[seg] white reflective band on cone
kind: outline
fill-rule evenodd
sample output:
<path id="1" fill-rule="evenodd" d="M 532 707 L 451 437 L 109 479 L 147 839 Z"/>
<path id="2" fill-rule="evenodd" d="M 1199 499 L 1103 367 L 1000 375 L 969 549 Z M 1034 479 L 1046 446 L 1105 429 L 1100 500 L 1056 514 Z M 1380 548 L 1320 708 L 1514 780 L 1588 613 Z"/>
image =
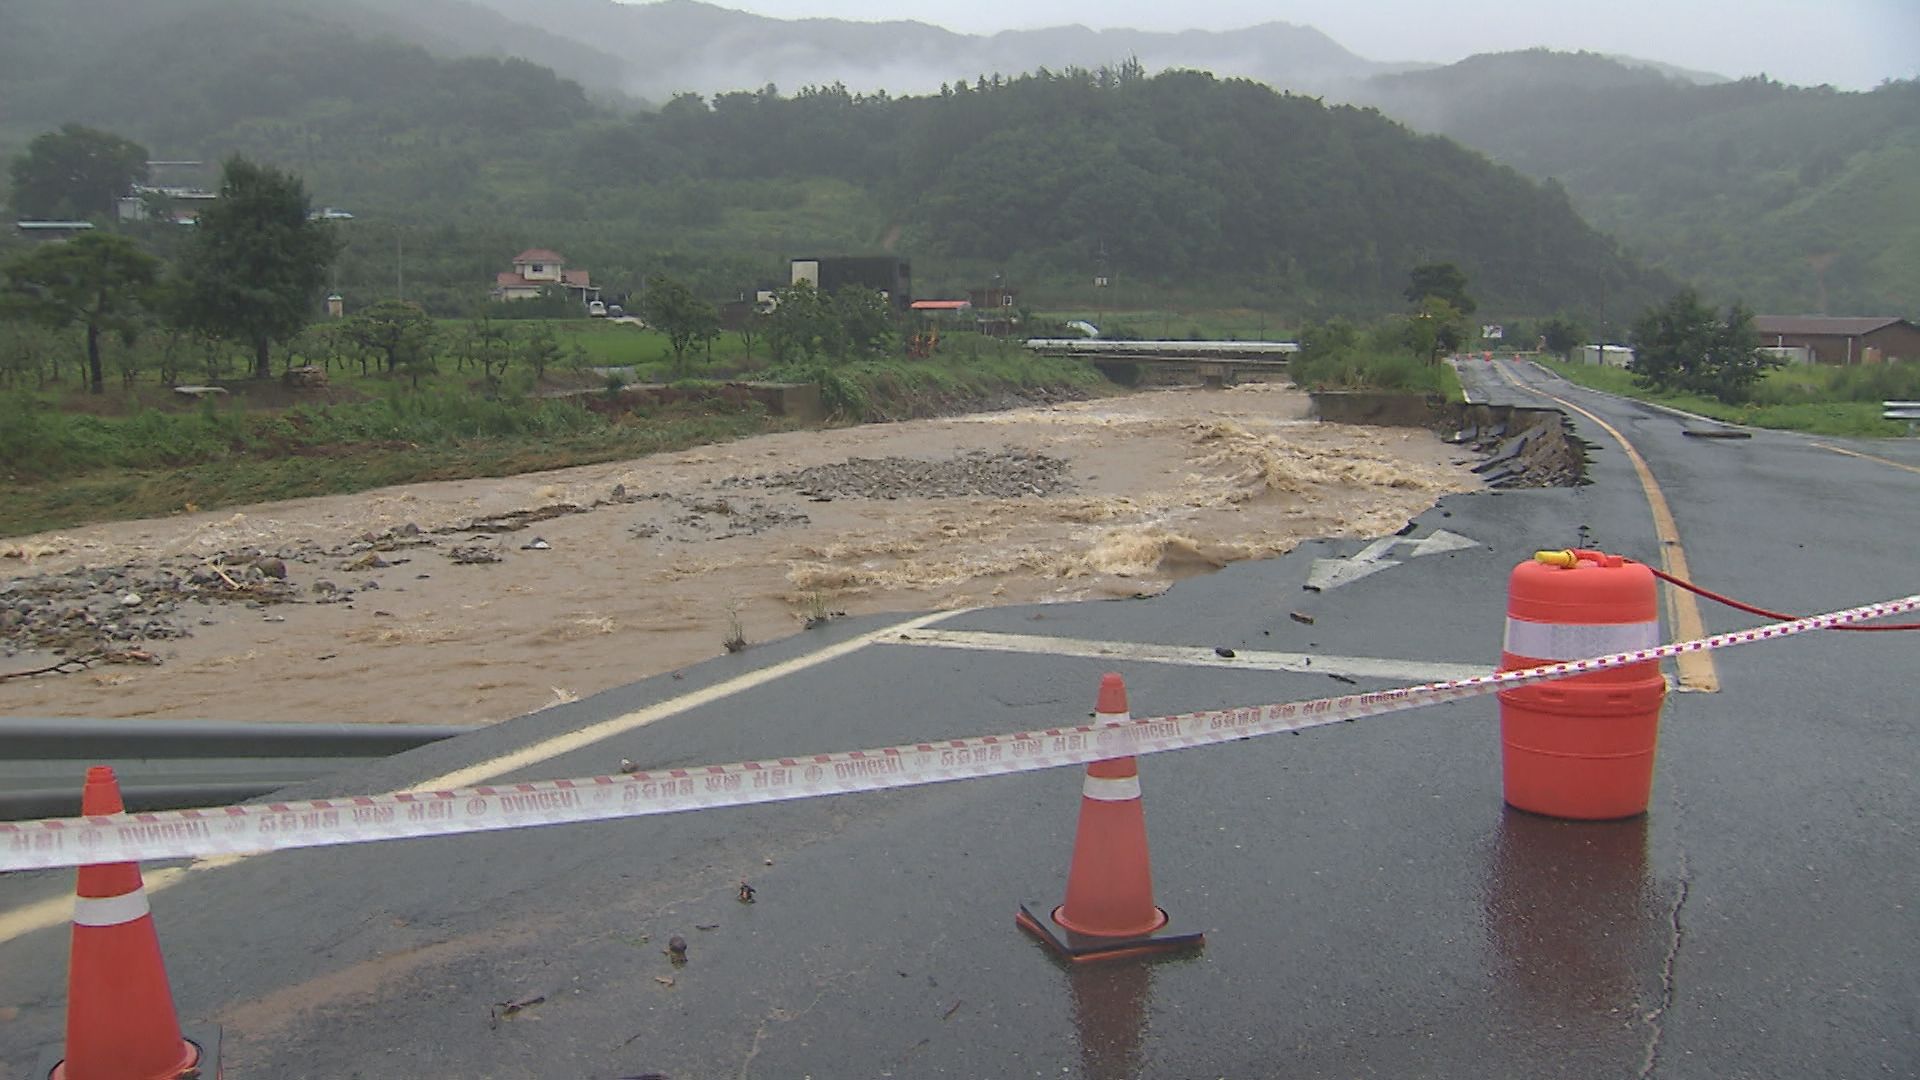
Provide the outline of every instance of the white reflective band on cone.
<path id="1" fill-rule="evenodd" d="M 1656 648 L 1660 643 L 1659 620 L 1635 623 L 1607 624 L 1549 624 L 1510 618 L 1506 620 L 1504 651 L 1514 655 L 1543 660 L 1566 660 Z"/>
<path id="2" fill-rule="evenodd" d="M 830 796 L 1048 769 L 1297 731 L 1492 694 L 1500 690 L 1698 652 L 1821 630 L 1920 609 L 1920 594 L 1904 598 L 1683 642 L 1428 684 L 1324 698 L 842 752 L 624 774 L 417 792 L 37 821 L 0 822 L 0 871 L 259 852 L 634 817 Z"/>
<path id="3" fill-rule="evenodd" d="M 116 897 L 102 898 L 75 897 L 73 921 L 75 925 L 94 927 L 117 926 L 134 921 L 149 914 L 150 910 L 148 899 L 144 888 Z"/>
<path id="4" fill-rule="evenodd" d="M 1138 775 L 1124 778 L 1105 778 L 1088 775 L 1085 779 L 1083 790 L 1084 797 L 1098 801 L 1121 801 L 1136 800 L 1141 797 L 1141 787 Z"/>

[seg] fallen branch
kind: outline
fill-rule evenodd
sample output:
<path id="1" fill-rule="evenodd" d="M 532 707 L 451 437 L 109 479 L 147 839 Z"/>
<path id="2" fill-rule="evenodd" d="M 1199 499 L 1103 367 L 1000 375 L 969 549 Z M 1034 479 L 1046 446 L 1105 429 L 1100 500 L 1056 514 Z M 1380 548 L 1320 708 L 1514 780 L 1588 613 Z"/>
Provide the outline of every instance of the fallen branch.
<path id="1" fill-rule="evenodd" d="M 106 653 L 91 653 L 80 657 L 64 659 L 45 667 L 23 671 L 0 674 L 0 682 L 33 677 L 48 674 L 69 674 L 79 670 L 83 670 L 95 660 L 106 657 Z M 62 670 L 70 668 L 74 670 Z"/>
<path id="2" fill-rule="evenodd" d="M 206 564 L 212 571 L 220 576 L 233 590 L 246 591 L 244 586 L 228 574 L 222 566 L 212 560 L 207 560 Z"/>
<path id="3" fill-rule="evenodd" d="M 23 671 L 0 674 L 0 682 L 49 674 L 71 674 L 88 669 L 98 662 L 159 664 L 159 658 L 144 649 L 131 648 L 120 650 L 100 650 L 58 661 L 45 667 Z"/>

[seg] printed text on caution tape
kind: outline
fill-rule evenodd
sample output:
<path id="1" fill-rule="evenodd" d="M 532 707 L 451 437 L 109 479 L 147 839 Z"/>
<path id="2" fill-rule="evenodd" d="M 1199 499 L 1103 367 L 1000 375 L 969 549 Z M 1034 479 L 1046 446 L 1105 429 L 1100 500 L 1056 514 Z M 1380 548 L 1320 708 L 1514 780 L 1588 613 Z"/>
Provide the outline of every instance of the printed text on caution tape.
<path id="1" fill-rule="evenodd" d="M 1920 595 L 1649 649 L 1404 688 L 1295 702 L 1115 721 L 1008 735 L 991 735 L 849 752 L 565 780 L 221 808 L 0 823 L 0 872 L 100 863 L 246 853 L 611 819 L 834 795 L 1052 768 L 1119 756 L 1147 754 L 1299 730 L 1490 694 L 1502 689 L 1895 615 L 1920 608 Z"/>

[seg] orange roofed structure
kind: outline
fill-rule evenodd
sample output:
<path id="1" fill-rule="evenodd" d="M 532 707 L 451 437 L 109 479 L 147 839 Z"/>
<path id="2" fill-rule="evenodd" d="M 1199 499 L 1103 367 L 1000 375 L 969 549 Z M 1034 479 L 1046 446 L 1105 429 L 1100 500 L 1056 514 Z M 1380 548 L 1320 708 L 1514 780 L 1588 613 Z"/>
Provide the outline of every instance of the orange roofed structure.
<path id="1" fill-rule="evenodd" d="M 548 287 L 562 287 L 583 306 L 599 298 L 600 288 L 591 283 L 589 270 L 566 268 L 566 258 L 553 250 L 535 248 L 526 250 L 513 257 L 513 271 L 498 273 L 490 296 L 497 302 L 537 298 Z"/>

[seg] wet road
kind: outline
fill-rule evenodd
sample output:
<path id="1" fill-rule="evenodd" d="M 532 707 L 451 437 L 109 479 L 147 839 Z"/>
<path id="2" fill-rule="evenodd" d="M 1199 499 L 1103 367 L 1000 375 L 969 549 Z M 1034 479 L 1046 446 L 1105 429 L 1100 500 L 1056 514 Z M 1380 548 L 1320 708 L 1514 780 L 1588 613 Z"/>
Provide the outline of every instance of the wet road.
<path id="1" fill-rule="evenodd" d="M 226 1024 L 229 1077 L 1196 1077 L 1841 1077 L 1920 1076 L 1920 918 L 1914 636 L 1829 633 L 1717 653 L 1718 691 L 1669 697 L 1650 815 L 1627 823 L 1564 825 L 1502 808 L 1494 703 L 1474 701 L 1306 733 L 1155 756 L 1141 762 L 1159 903 L 1210 939 L 1191 959 L 1066 971 L 1012 926 L 1017 903 L 1060 899 L 1079 798 L 1079 770 L 1060 770 L 896 792 L 624 822 L 262 856 L 185 874 L 152 897 L 182 1015 Z M 803 659 L 897 620 L 854 619 L 411 753 L 303 792 L 349 793 L 407 787 L 599 720 L 652 707 L 654 723 L 504 775 L 517 780 L 607 773 L 624 757 L 653 768 L 1079 723 L 1104 669 L 1126 674 L 1136 716 L 1315 697 L 1353 688 L 1326 675 L 905 645 L 894 632 L 830 661 Z M 1001 609 L 946 616 L 931 629 L 1479 665 L 1498 657 L 1506 572 L 1535 548 L 1581 544 L 1657 560 L 1653 518 L 1625 455 L 1588 418 L 1573 425 L 1594 448 L 1589 486 L 1453 496 L 1414 523 L 1413 538 L 1444 530 L 1478 543 L 1403 561 L 1319 594 L 1302 590 L 1316 559 L 1358 555 L 1362 542 L 1313 543 L 1279 560 L 1234 565 L 1149 600 Z M 1920 467 L 1907 442 L 1844 442 L 1762 432 L 1742 441 L 1687 437 L 1688 419 L 1589 393 L 1505 362 L 1464 372 L 1491 400 L 1540 405 L 1535 386 L 1591 411 L 1633 441 L 1663 488 L 1696 578 L 1716 590 L 1797 614 L 1920 592 Z M 0 1071 L 23 1075 L 39 1046 L 59 1038 L 65 931 L 5 932 L 7 910 L 67 891 L 70 874 L 0 878 Z M 538 994 L 546 1000 L 489 1028 L 488 1005 Z M 662 949 L 672 933 L 689 939 L 689 964 L 675 968 Z M 1709 605 L 1709 631 L 1755 621 Z M 758 890 L 752 906 L 735 900 L 742 878 Z"/>

